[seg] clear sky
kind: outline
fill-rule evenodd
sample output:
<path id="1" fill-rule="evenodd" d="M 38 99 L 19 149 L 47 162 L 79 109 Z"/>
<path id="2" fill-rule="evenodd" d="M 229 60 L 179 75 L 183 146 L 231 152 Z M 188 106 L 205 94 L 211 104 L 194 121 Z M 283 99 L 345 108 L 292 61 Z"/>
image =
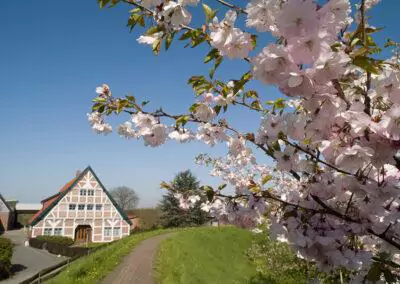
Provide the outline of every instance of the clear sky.
<path id="1" fill-rule="evenodd" d="M 159 188 L 160 181 L 172 179 L 175 173 L 189 168 L 205 183 L 217 184 L 219 181 L 207 175 L 207 170 L 195 165 L 193 159 L 197 153 L 211 150 L 198 142 L 183 145 L 172 142 L 155 149 L 143 146 L 143 142 L 134 140 L 129 141 L 119 138 L 117 134 L 102 136 L 94 134 L 87 123 L 86 115 L 90 110 L 91 100 L 95 95 L 95 87 L 104 83 L 109 84 L 116 97 L 131 93 L 143 99 L 151 99 L 150 107 L 156 108 L 162 105 L 165 110 L 180 113 L 187 110 L 193 101 L 193 92 L 186 82 L 191 75 L 207 74 L 209 68 L 201 62 L 207 51 L 205 48 L 185 49 L 176 41 L 167 53 L 163 52 L 157 57 L 153 56 L 150 47 L 136 44 L 137 32 L 130 33 L 126 27 L 128 7 L 123 4 L 111 9 L 99 9 L 95 0 L 74 0 L 70 1 L 50 0 L 34 1 L 23 0 L 19 1 L 3 1 L 0 7 L 0 193 L 8 199 L 17 199 L 21 202 L 37 202 L 54 193 L 75 174 L 76 170 L 91 165 L 107 188 L 125 185 L 134 188 L 141 198 L 140 207 L 155 206 L 163 192 Z M 384 0 L 373 12 L 375 26 L 385 26 L 386 30 L 378 36 L 381 42 L 389 36 L 399 41 L 398 26 L 400 22 L 397 15 L 400 8 L 400 0 Z M 227 61 L 219 70 L 216 77 L 227 80 L 249 69 L 245 62 Z M 233 121 L 240 128 L 254 127 L 258 125 L 257 117 L 244 117 L 240 112 L 235 112 Z M 275 99 L 280 95 L 274 89 L 254 84 L 266 100 Z M 210 151 L 215 154 L 224 154 L 223 147 L 216 147 Z M 270 38 L 266 36 L 260 42 L 267 42 Z"/>

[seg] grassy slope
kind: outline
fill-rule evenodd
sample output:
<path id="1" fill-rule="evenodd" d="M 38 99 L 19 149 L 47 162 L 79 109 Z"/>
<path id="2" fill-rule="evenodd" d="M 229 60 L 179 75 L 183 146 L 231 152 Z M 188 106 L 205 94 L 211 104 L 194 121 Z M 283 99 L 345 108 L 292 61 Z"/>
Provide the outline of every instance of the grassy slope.
<path id="1" fill-rule="evenodd" d="M 244 255 L 245 251 L 251 246 L 252 238 L 252 233 L 247 231 L 231 227 L 209 228 L 199 228 L 181 232 L 176 236 L 166 240 L 161 246 L 157 263 L 157 282 L 165 284 L 224 283 L 246 283 L 250 282 L 250 278 L 256 274 L 255 268 L 247 259 Z"/>
<path id="2" fill-rule="evenodd" d="M 106 247 L 97 251 L 90 255 L 82 258 L 72 263 L 70 267 L 48 282 L 45 283 L 59 284 L 76 283 L 82 284 L 89 283 L 94 283 L 103 278 L 109 273 L 122 261 L 123 257 L 129 254 L 133 249 L 136 246 L 142 241 L 153 236 L 168 232 L 173 230 L 157 230 L 155 231 L 145 232 L 132 235 Z"/>

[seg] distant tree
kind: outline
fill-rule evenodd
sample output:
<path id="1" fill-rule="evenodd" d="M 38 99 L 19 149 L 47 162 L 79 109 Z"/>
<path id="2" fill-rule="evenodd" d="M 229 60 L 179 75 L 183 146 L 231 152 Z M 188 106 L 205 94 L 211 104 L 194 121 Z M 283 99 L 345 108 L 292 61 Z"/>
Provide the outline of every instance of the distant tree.
<path id="1" fill-rule="evenodd" d="M 136 192 L 132 189 L 128 187 L 124 186 L 120 186 L 111 190 L 110 193 L 114 199 L 115 201 L 124 211 L 129 210 L 136 208 L 139 202 L 139 198 Z"/>
<path id="2" fill-rule="evenodd" d="M 202 199 L 196 203 L 194 207 L 187 210 L 183 210 L 180 206 L 179 200 L 175 197 L 170 190 L 168 193 L 164 195 L 160 204 L 160 208 L 162 212 L 161 220 L 164 227 L 180 227 L 201 225 L 205 223 L 208 219 L 208 214 L 200 208 Z M 174 192 L 183 193 L 190 191 L 194 193 L 199 190 L 199 183 L 196 177 L 192 174 L 190 170 L 186 170 L 177 174 L 171 183 L 174 190 Z"/>

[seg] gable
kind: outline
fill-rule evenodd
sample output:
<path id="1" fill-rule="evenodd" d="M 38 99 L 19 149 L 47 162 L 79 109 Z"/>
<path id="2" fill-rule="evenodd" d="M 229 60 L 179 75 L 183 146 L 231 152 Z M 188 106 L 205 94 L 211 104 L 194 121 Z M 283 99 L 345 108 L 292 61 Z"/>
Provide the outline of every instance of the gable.
<path id="1" fill-rule="evenodd" d="M 10 212 L 10 209 L 7 203 L 2 196 L 1 194 L 0 197 L 0 212 Z"/>
<path id="2" fill-rule="evenodd" d="M 80 175 L 71 181 L 65 186 L 60 190 L 60 192 L 44 200 L 43 207 L 30 221 L 30 225 L 33 226 L 48 215 L 58 203 L 63 202 L 69 201 L 73 195 L 78 195 L 81 189 L 92 189 L 102 191 L 105 195 L 111 206 L 113 206 L 120 216 L 122 220 L 124 220 L 130 224 L 132 223 L 128 218 L 123 210 L 119 207 L 100 181 L 94 172 L 90 167 L 87 167 Z"/>

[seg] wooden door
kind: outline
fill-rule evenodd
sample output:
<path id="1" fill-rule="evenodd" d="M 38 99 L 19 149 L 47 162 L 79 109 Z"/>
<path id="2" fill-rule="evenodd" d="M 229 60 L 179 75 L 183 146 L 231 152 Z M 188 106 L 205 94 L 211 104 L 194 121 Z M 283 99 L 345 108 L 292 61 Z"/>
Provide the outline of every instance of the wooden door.
<path id="1" fill-rule="evenodd" d="M 91 227 L 87 225 L 80 225 L 76 228 L 75 233 L 75 242 L 81 243 L 90 242 L 91 242 Z"/>

